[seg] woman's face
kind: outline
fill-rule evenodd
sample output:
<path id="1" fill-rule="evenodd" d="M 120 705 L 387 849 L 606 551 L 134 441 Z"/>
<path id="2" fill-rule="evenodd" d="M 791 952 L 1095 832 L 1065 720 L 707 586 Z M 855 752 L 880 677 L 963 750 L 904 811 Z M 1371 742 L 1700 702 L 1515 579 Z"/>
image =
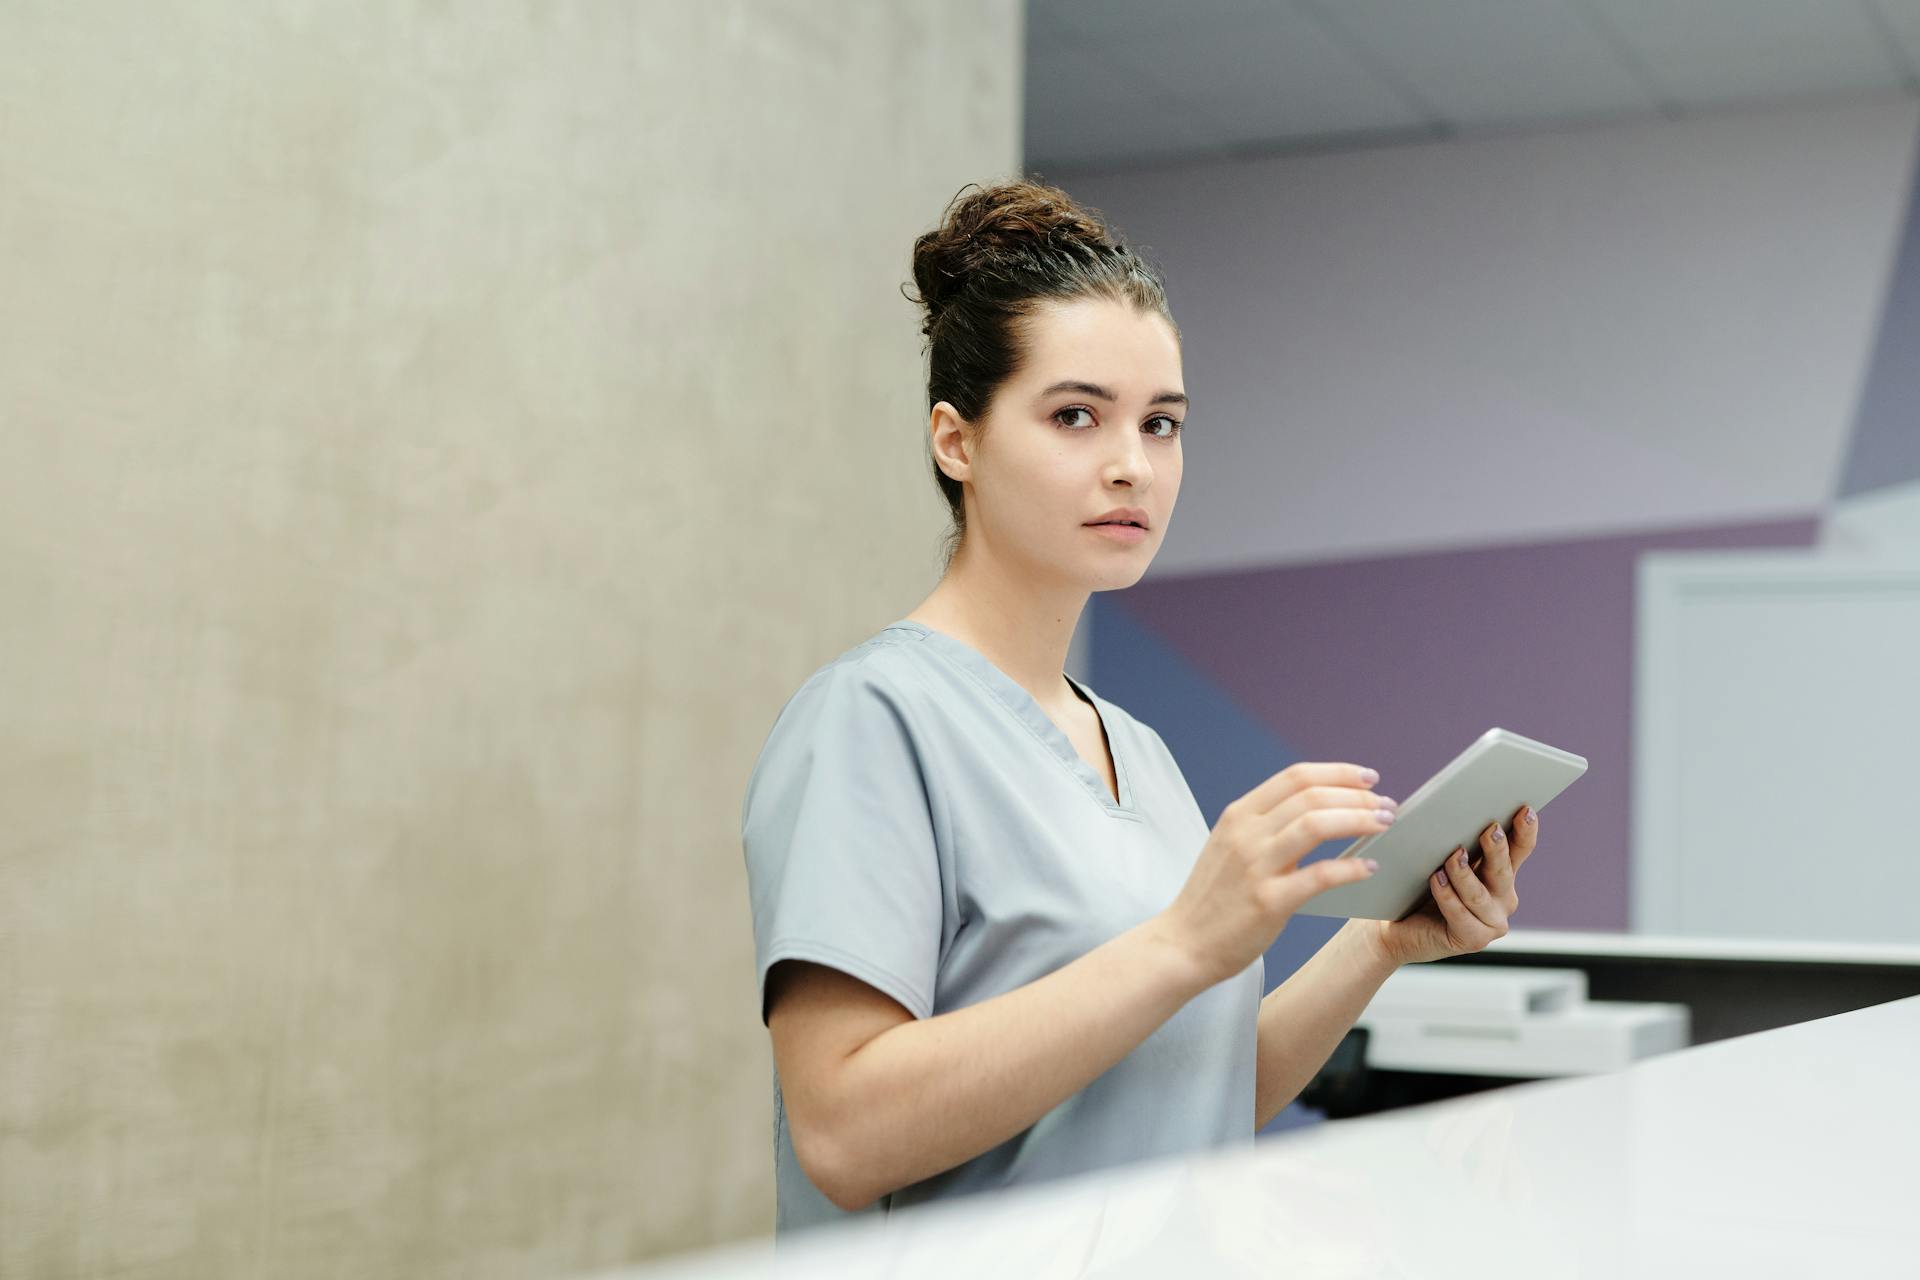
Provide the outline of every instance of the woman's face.
<path id="1" fill-rule="evenodd" d="M 973 551 L 1035 579 L 1095 591 L 1127 587 L 1141 578 L 1166 533 L 1182 477 L 1180 422 L 1187 416 L 1179 347 L 1171 326 L 1159 314 L 1101 298 L 1043 302 L 1030 319 L 1024 365 L 997 392 L 987 411 L 983 443 L 977 448 L 946 401 L 935 407 L 935 446 L 948 473 L 966 482 L 967 542 Z M 1134 508 L 1145 530 L 1095 527 L 1116 508 Z"/>

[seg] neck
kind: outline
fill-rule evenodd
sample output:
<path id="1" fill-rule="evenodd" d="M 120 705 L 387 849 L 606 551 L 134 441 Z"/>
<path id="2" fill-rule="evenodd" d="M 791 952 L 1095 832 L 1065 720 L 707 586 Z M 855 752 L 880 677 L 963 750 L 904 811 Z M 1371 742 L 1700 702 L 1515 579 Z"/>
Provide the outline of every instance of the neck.
<path id="1" fill-rule="evenodd" d="M 937 587 L 907 617 L 970 645 L 1021 686 L 1043 707 L 1064 707 L 1076 699 L 1063 674 L 1068 648 L 1090 593 L 1083 587 L 1035 582 L 1005 571 L 988 557 L 963 545 Z"/>

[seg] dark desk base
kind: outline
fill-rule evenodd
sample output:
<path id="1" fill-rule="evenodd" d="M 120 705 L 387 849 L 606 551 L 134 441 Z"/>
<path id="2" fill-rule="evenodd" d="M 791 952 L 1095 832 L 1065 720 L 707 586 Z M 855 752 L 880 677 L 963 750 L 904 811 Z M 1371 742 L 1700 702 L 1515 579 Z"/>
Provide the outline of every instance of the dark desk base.
<path id="1" fill-rule="evenodd" d="M 1451 965 L 1576 968 L 1586 972 L 1590 1001 L 1672 1001 L 1689 1006 L 1691 1044 L 1697 1045 L 1840 1014 L 1920 994 L 1920 965 L 1602 954 L 1483 952 L 1436 962 Z M 1473 1093 L 1521 1082 L 1517 1077 L 1370 1069 L 1364 1062 L 1365 1028 L 1350 1030 L 1297 1101 L 1325 1112 L 1328 1118 L 1342 1118 Z"/>

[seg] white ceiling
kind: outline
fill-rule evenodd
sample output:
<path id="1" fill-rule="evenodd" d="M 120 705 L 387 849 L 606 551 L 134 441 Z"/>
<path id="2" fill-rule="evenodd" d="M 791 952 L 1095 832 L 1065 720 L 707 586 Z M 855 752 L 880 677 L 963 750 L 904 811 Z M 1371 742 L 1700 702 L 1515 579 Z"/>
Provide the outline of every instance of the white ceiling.
<path id="1" fill-rule="evenodd" d="M 1031 172 L 1355 146 L 1635 118 L 1668 118 L 1732 107 L 1899 90 L 1920 96 L 1920 0 L 1029 0 L 1026 61 L 1025 168 Z"/>

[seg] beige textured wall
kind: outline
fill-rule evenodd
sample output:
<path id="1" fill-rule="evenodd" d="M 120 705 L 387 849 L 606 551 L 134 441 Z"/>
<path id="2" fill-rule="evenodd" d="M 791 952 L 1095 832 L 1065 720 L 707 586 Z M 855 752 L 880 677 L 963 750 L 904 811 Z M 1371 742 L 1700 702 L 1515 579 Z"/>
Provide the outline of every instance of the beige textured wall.
<path id="1" fill-rule="evenodd" d="M 746 775 L 777 709 L 807 671 L 912 605 L 931 584 L 941 511 L 922 464 L 919 339 L 902 284 L 911 241 L 960 185 L 1018 171 L 1019 0 L 811 3 L 30 3 L 0 5 L 0 977 L 0 1276 L 557 1276 L 771 1230 L 770 1051 L 757 1017 L 738 811 Z"/>

